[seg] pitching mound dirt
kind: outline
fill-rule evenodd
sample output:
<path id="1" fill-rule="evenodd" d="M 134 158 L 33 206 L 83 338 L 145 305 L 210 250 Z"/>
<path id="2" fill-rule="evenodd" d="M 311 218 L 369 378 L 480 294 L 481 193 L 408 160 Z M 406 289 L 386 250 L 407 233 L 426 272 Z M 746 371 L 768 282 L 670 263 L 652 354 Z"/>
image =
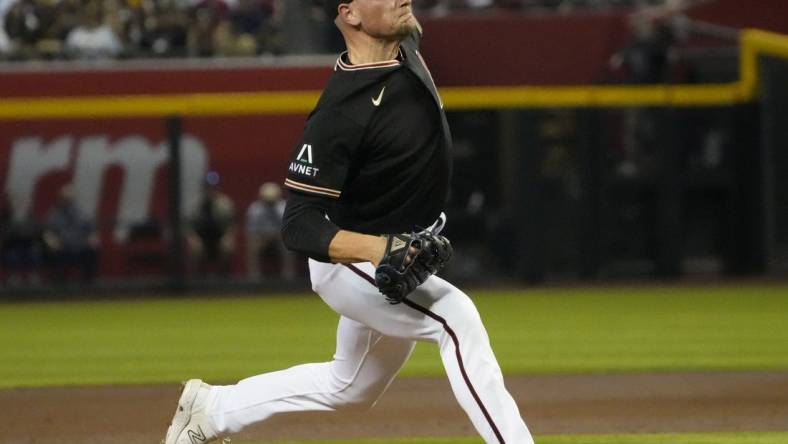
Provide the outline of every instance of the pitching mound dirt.
<path id="1" fill-rule="evenodd" d="M 788 373 L 693 373 L 689 374 L 594 375 L 507 377 L 507 385 L 519 403 L 523 416 L 534 434 L 686 432 L 765 431 L 788 431 Z M 61 444 L 153 444 L 162 439 L 180 391 L 179 385 L 0 390 L 0 444 L 56 443 Z M 321 413 L 297 414 L 278 417 L 234 437 L 236 441 L 257 440 L 347 439 L 377 437 L 475 436 L 475 432 L 455 401 L 447 381 L 443 379 L 398 379 L 371 412 Z"/>

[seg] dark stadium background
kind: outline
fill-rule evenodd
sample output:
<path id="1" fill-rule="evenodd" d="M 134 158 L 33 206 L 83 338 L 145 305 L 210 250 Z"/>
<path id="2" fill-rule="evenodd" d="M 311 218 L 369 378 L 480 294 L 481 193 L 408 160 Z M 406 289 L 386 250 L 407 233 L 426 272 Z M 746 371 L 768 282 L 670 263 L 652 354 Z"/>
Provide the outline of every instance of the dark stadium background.
<path id="1" fill-rule="evenodd" d="M 728 106 L 641 107 L 501 106 L 495 101 L 472 111 L 448 108 L 455 141 L 455 170 L 447 233 L 458 249 L 457 259 L 446 272 L 452 279 L 491 284 L 643 279 L 718 278 L 733 276 L 774 277 L 788 269 L 788 205 L 785 190 L 788 91 L 784 59 L 761 58 L 759 101 Z M 277 113 L 275 109 L 264 114 L 101 118 L 5 118 L 0 121 L 0 184 L 16 207 L 29 208 L 30 224 L 43 224 L 62 184 L 76 183 L 78 201 L 98 224 L 101 242 L 98 278 L 91 284 L 66 287 L 88 290 L 223 288 L 305 289 L 307 277 L 301 260 L 296 281 L 280 279 L 275 254 L 263 258 L 263 279 L 246 278 L 243 215 L 263 182 L 283 182 L 288 156 L 307 116 L 303 111 Z M 425 31 L 423 52 L 440 87 L 537 87 L 662 84 L 725 84 L 739 79 L 740 30 L 748 27 L 788 34 L 784 1 L 764 0 L 743 6 L 736 0 L 690 2 L 686 10 L 668 11 L 658 2 L 505 2 L 481 11 L 453 7 L 419 12 Z M 319 91 L 331 72 L 333 41 L 327 27 L 316 36 L 285 20 L 283 29 L 265 35 L 280 43 L 259 44 L 254 54 L 215 54 L 211 57 L 159 57 L 138 47 L 118 55 L 119 60 L 78 60 L 72 54 L 35 50 L 6 53 L 0 67 L 0 97 L 9 100 L 97 97 L 163 97 L 194 94 Z M 198 273 L 189 267 L 182 234 L 206 173 L 218 172 L 220 189 L 236 204 L 237 244 L 229 273 Z M 4 267 L 2 293 L 10 296 L 41 292 L 55 295 L 64 288 L 52 278 L 44 253 L 40 254 L 33 279 L 12 279 Z M 636 39 L 637 18 L 647 16 L 656 33 L 647 43 Z M 144 176 L 149 192 L 130 196 L 133 204 L 124 208 L 123 193 Z M 646 75 L 634 68 L 627 57 L 647 56 Z M 185 163 L 175 172 L 170 161 L 174 143 Z M 174 186 L 173 177 L 184 180 L 182 188 Z M 153 176 L 134 175 L 141 168 Z"/>

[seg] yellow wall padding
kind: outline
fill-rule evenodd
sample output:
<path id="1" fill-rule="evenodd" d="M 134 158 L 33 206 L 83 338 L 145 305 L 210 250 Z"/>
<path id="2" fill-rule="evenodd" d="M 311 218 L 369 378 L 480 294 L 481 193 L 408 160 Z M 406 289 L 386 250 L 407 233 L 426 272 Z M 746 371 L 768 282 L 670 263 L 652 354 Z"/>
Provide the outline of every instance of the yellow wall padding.
<path id="1" fill-rule="evenodd" d="M 759 30 L 745 30 L 740 33 L 740 78 L 738 82 L 723 84 L 620 86 L 494 87 L 453 87 L 440 89 L 446 110 L 461 110 L 529 108 L 629 107 L 648 106 L 668 107 L 727 106 L 754 101 L 758 93 L 758 57 L 765 56 L 788 58 L 788 36 Z M 224 93 L 74 97 L 62 98 L 9 98 L 0 100 L 0 120 L 77 119 L 160 117 L 226 116 L 307 114 L 316 105 L 320 91 L 282 92 Z"/>

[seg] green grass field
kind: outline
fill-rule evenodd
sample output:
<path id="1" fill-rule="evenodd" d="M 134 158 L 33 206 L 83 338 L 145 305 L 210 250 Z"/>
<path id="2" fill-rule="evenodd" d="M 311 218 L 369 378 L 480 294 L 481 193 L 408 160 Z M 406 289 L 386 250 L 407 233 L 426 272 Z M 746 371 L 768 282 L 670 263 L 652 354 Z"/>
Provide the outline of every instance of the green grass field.
<path id="1" fill-rule="evenodd" d="M 304 362 L 325 361 L 332 357 L 337 316 L 315 296 L 280 297 L 11 304 L 0 305 L 0 388 L 174 382 L 196 375 L 212 381 L 227 381 Z M 673 287 L 569 289 L 539 289 L 516 292 L 471 292 L 482 314 L 505 374 L 553 374 L 560 373 L 737 370 L 788 370 L 788 287 L 747 285 L 739 287 Z M 404 370 L 403 376 L 441 376 L 443 371 L 435 346 L 422 343 Z"/>
<path id="2" fill-rule="evenodd" d="M 332 357 L 337 316 L 315 296 L 284 296 L 167 300 L 143 299 L 133 301 L 0 304 L 0 388 L 115 384 L 172 383 L 197 375 L 213 382 L 231 381 L 254 374 L 306 362 L 324 361 Z M 703 371 L 788 370 L 788 287 L 744 285 L 739 287 L 727 286 L 567 289 L 535 289 L 517 292 L 471 292 L 487 325 L 493 345 L 506 374 L 530 374 Z M 788 433 L 748 433 L 740 434 L 537 436 L 538 444 L 775 444 L 788 442 Z M 441 376 L 443 371 L 435 346 L 421 344 L 403 372 L 403 376 Z M 352 444 L 468 444 L 481 442 L 479 438 L 426 439 L 358 440 Z M 339 444 L 339 441 L 325 442 L 312 441 L 294 444 Z"/>

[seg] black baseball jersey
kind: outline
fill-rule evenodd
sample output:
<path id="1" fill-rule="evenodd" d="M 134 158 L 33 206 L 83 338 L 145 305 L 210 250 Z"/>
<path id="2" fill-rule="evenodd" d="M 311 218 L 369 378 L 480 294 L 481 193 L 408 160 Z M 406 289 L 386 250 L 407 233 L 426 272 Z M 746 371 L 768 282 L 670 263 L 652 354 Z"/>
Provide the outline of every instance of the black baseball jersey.
<path id="1" fill-rule="evenodd" d="M 341 229 L 370 234 L 404 232 L 431 225 L 439 215 L 447 199 L 451 170 L 451 137 L 440 97 L 430 74 L 418 50 L 418 35 L 401 42 L 398 58 L 390 61 L 358 65 L 350 64 L 347 53 L 341 54 L 335 66 L 335 71 L 313 112 L 309 116 L 304 133 L 294 149 L 285 184 L 293 192 L 331 199 L 331 204 L 326 206 L 329 219 Z"/>

